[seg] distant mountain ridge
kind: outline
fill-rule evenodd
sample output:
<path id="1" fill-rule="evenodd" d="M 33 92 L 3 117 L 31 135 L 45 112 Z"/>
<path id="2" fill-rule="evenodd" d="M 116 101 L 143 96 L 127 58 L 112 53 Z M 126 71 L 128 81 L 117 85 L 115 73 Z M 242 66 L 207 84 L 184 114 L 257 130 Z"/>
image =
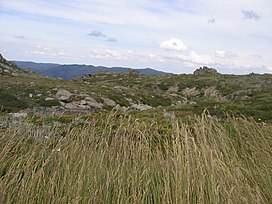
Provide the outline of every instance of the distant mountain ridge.
<path id="1" fill-rule="evenodd" d="M 13 61 L 17 66 L 22 68 L 24 69 L 28 69 L 32 70 L 32 71 L 45 76 L 56 78 L 60 77 L 66 80 L 71 80 L 72 78 L 82 76 L 88 74 L 92 74 L 98 71 L 107 71 L 117 73 L 123 72 L 127 72 L 133 70 L 135 70 L 144 75 L 154 75 L 161 76 L 166 75 L 170 75 L 173 73 L 168 73 L 161 71 L 155 70 L 150 68 L 136 69 L 120 67 L 110 67 L 100 66 L 86 65 L 74 64 L 66 65 L 51 63 L 38 63 L 26 61 Z"/>

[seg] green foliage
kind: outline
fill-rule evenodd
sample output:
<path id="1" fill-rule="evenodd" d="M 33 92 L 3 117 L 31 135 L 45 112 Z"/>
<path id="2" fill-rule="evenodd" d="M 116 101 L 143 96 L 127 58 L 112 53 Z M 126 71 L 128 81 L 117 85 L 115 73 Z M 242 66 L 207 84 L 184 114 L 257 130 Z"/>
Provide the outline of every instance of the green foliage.
<path id="1" fill-rule="evenodd" d="M 0 111 L 4 111 L 11 112 L 20 110 L 28 107 L 26 103 L 22 100 L 19 99 L 13 95 L 12 95 L 8 92 L 4 90 L 0 89 Z"/>
<path id="2" fill-rule="evenodd" d="M 45 101 L 44 99 L 40 99 L 36 101 L 37 106 L 36 104 L 36 106 L 49 107 L 55 106 L 59 106 L 60 105 L 59 101 L 55 100 L 53 100 Z"/>
<path id="3" fill-rule="evenodd" d="M 164 96 L 156 95 L 150 95 L 152 96 L 146 95 L 142 95 L 140 96 L 142 103 L 149 105 L 153 107 L 164 106 L 170 106 L 171 104 L 171 100 L 167 98 L 162 97 Z"/>
<path id="4" fill-rule="evenodd" d="M 169 89 L 169 86 L 170 88 L 169 84 L 168 84 L 164 82 L 161 83 L 160 82 L 157 86 L 161 89 L 159 90 L 166 91 Z"/>

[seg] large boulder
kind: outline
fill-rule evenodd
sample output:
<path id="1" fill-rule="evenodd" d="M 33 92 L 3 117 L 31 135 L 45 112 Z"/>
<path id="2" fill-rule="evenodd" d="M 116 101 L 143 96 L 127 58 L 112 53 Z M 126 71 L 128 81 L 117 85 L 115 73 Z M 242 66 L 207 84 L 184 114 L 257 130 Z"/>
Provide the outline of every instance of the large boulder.
<path id="1" fill-rule="evenodd" d="M 67 90 L 63 89 L 59 89 L 56 94 L 55 96 L 57 100 L 65 102 L 70 102 L 70 98 L 73 94 Z"/>

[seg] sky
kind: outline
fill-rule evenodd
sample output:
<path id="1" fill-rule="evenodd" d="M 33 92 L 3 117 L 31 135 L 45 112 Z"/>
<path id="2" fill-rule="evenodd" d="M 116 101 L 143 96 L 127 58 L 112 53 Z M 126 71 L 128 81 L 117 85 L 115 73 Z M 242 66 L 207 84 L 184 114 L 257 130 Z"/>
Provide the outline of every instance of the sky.
<path id="1" fill-rule="evenodd" d="M 257 73 L 272 73 L 272 0 L 168 0 L 140 0 L 134 1 L 118 0 L 0 0 L 0 53 L 9 60 L 18 60 L 70 64 L 86 64 L 108 66 L 119 66 L 135 68 L 150 68 L 175 73 L 191 73 L 197 68 L 204 66 L 216 68 L 220 73 L 244 74 L 252 72 Z"/>

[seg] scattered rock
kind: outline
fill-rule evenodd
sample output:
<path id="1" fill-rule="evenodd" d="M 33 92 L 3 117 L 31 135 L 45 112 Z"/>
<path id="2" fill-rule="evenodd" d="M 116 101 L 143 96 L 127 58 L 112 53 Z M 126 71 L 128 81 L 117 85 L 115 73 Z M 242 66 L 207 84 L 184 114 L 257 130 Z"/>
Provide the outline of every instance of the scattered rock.
<path id="1" fill-rule="evenodd" d="M 70 102 L 69 98 L 70 100 L 70 98 L 73 94 L 67 90 L 63 89 L 59 89 L 56 94 L 55 97 L 60 101 L 66 102 Z"/>
<path id="2" fill-rule="evenodd" d="M 29 98 L 33 98 L 33 94 L 30 93 L 29 96 Z"/>

